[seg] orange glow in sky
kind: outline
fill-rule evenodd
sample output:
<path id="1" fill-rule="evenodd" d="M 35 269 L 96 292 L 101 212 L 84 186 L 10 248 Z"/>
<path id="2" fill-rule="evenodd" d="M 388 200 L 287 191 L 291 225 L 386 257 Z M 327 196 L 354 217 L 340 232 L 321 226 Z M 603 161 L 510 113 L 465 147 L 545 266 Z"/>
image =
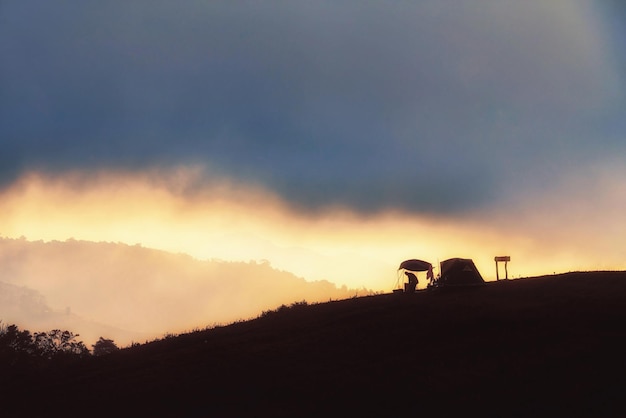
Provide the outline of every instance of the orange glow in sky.
<path id="1" fill-rule="evenodd" d="M 624 253 L 619 240 L 625 231 L 620 212 L 626 191 L 612 172 L 601 172 L 594 184 L 603 188 L 592 202 L 572 191 L 572 196 L 536 196 L 515 202 L 508 208 L 452 218 L 422 216 L 391 211 L 365 216 L 338 207 L 316 215 L 301 215 L 267 191 L 217 179 L 211 187 L 190 188 L 197 173 L 192 167 L 167 172 L 154 171 L 141 173 L 103 172 L 92 174 L 77 172 L 56 177 L 46 177 L 37 173 L 30 173 L 3 192 L 0 208 L 3 214 L 0 229 L 3 236 L 13 238 L 23 236 L 30 240 L 65 240 L 71 238 L 91 241 L 118 242 L 192 255 L 196 259 L 218 259 L 230 261 L 267 260 L 275 268 L 293 273 L 308 280 L 327 280 L 340 286 L 389 291 L 396 285 L 396 268 L 403 259 L 418 258 L 434 263 L 452 257 L 472 258 L 487 281 L 495 279 L 494 255 L 510 255 L 509 273 L 512 278 L 574 270 L 617 269 L 624 267 Z"/>

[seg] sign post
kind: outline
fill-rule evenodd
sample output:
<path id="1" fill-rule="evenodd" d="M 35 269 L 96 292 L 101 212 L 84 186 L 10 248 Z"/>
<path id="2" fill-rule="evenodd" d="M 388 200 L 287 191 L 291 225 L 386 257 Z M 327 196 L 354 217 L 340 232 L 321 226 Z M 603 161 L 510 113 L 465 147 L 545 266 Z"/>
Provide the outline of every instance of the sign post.
<path id="1" fill-rule="evenodd" d="M 496 265 L 496 277 L 499 282 L 499 272 L 498 263 L 500 262 L 504 262 L 505 272 L 505 280 L 508 280 L 508 273 L 507 264 L 510 260 L 510 256 L 497 256 L 494 258 Z"/>

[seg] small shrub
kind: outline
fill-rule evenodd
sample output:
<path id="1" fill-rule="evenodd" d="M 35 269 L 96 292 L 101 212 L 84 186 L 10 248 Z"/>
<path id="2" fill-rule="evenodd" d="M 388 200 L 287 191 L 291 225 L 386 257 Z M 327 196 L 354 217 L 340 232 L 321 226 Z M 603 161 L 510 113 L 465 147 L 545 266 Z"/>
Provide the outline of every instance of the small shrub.
<path id="1" fill-rule="evenodd" d="M 93 350 L 93 355 L 96 356 L 106 355 L 119 350 L 118 346 L 115 343 L 112 339 L 107 339 L 100 337 L 98 341 L 93 345 L 92 344 Z"/>

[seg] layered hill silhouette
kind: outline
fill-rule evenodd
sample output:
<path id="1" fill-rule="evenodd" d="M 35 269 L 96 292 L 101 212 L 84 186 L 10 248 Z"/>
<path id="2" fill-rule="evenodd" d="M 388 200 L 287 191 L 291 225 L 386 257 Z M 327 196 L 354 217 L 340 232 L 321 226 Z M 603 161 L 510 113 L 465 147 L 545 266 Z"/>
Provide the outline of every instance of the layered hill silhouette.
<path id="1" fill-rule="evenodd" d="M 177 254 L 118 243 L 99 243 L 73 240 L 47 242 L 0 238 L 0 297 L 4 301 L 0 306 L 0 321 L 17 323 L 20 327 L 36 331 L 47 330 L 51 327 L 67 329 L 78 334 L 88 346 L 101 337 L 112 338 L 121 345 L 144 341 L 173 333 L 256 317 L 260 312 L 298 301 L 316 302 L 348 298 L 358 294 L 367 294 L 368 290 L 340 288 L 327 281 L 309 282 L 288 272 L 276 270 L 267 262 L 229 262 L 218 260 L 198 260 L 183 254 Z"/>
<path id="2" fill-rule="evenodd" d="M 487 283 L 484 287 L 461 291 L 420 291 L 414 294 L 383 294 L 315 304 L 299 303 L 264 313 L 257 318 L 207 330 L 193 332 L 121 350 L 108 356 L 91 358 L 72 365 L 3 376 L 2 394 L 10 399 L 29 393 L 28 409 L 12 404 L 11 415 L 42 416 L 61 401 L 72 406 L 64 411 L 64 416 L 208 416 L 230 417 L 253 416 L 457 416 L 464 415 L 522 417 L 572 416 L 607 417 L 626 416 L 626 404 L 623 400 L 626 377 L 626 272 L 585 272 Z"/>
<path id="3" fill-rule="evenodd" d="M 151 337 L 147 334 L 143 334 L 113 327 L 99 322 L 91 321 L 73 313 L 69 310 L 55 310 L 47 304 L 44 296 L 35 290 L 26 287 L 12 285 L 0 282 L 0 319 L 2 325 L 17 324 L 24 328 L 35 331 L 46 331 L 54 329 L 72 330 L 77 332 L 80 338 L 90 344 L 101 336 L 115 336 L 122 341 L 145 341 Z"/>

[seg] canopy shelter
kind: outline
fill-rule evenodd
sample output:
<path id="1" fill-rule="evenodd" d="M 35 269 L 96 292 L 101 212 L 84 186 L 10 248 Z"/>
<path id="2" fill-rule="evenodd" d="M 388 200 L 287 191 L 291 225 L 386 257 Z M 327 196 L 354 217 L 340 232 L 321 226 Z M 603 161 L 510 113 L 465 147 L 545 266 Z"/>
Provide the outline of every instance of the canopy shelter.
<path id="1" fill-rule="evenodd" d="M 402 262 L 398 269 L 398 276 L 396 284 L 396 288 L 401 289 L 400 284 L 404 279 L 402 272 L 406 275 L 408 282 L 404 286 L 404 290 L 410 292 L 414 291 L 418 281 L 415 273 L 425 271 L 427 272 L 426 277 L 429 281 L 433 282 L 433 268 L 431 263 L 417 259 L 410 259 Z"/>
<path id="2" fill-rule="evenodd" d="M 423 271 L 427 271 L 432 268 L 432 264 L 422 260 L 414 259 L 410 259 L 402 262 L 397 270 L 405 269 L 403 270 L 416 271 L 418 272 Z"/>

